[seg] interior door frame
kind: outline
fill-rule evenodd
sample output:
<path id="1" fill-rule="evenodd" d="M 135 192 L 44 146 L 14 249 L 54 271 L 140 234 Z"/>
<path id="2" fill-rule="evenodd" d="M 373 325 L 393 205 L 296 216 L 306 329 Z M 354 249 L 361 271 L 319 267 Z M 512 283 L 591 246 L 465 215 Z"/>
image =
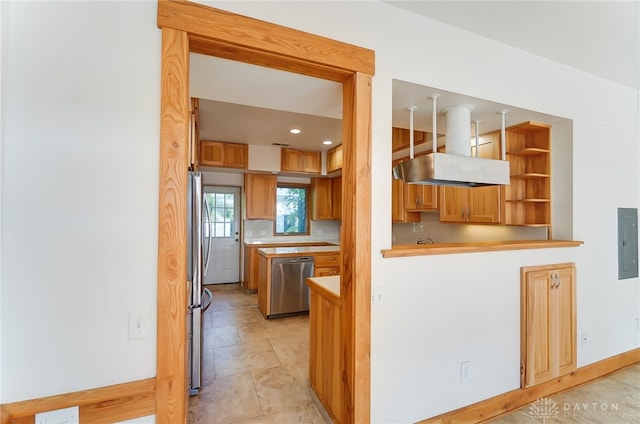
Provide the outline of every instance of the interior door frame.
<path id="1" fill-rule="evenodd" d="M 161 104 L 158 261 L 156 420 L 158 424 L 186 423 L 188 408 L 187 381 L 186 313 L 187 295 L 184 282 L 186 273 L 186 201 L 190 114 L 189 79 L 189 52 L 195 52 L 340 82 L 343 86 L 343 140 L 341 253 L 343 258 L 341 282 L 341 343 L 345 410 L 343 415 L 345 423 L 370 422 L 370 324 L 371 252 L 371 82 L 374 71 L 374 51 L 187 1 L 158 0 L 158 25 L 162 32 Z"/>

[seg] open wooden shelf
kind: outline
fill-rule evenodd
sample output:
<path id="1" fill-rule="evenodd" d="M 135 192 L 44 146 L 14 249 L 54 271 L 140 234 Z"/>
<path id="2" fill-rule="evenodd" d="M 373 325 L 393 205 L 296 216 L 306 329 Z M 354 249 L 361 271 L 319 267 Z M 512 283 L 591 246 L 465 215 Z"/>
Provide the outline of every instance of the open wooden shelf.
<path id="1" fill-rule="evenodd" d="M 532 227 L 551 227 L 551 184 L 550 133 L 551 127 L 547 124 L 531 121 L 527 121 L 506 129 L 506 144 L 507 158 L 510 163 L 510 185 L 505 187 L 505 224 Z"/>

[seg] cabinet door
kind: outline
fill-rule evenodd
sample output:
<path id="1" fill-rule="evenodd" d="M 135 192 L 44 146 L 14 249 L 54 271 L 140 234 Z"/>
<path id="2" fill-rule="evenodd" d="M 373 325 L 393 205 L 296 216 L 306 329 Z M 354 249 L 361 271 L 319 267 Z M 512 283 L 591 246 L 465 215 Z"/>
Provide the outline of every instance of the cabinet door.
<path id="1" fill-rule="evenodd" d="M 246 169 L 248 165 L 248 145 L 244 144 L 225 143 L 224 148 L 224 165 L 225 167 Z"/>
<path id="2" fill-rule="evenodd" d="M 401 128 L 394 127 L 392 130 L 392 151 L 395 152 L 406 149 L 410 148 L 410 130 Z M 418 131 L 414 130 L 414 146 L 424 143 L 426 140 L 426 133 L 422 131 Z"/>
<path id="3" fill-rule="evenodd" d="M 555 295 L 553 298 L 555 303 L 553 310 L 556 315 L 553 319 L 557 326 L 557 341 L 556 356 L 558 376 L 565 375 L 574 371 L 577 365 L 576 324 L 576 289 L 575 268 L 561 268 L 554 271 L 556 280 Z"/>
<path id="4" fill-rule="evenodd" d="M 327 173 L 334 172 L 342 168 L 342 144 L 332 149 L 327 152 Z"/>
<path id="5" fill-rule="evenodd" d="M 405 184 L 402 180 L 393 178 L 392 175 L 392 222 L 419 222 L 421 217 L 419 212 L 407 212 L 405 205 Z M 393 166 L 407 159 L 401 159 L 392 162 Z"/>
<path id="6" fill-rule="evenodd" d="M 245 215 L 246 219 L 256 219 L 275 220 L 275 212 L 277 177 L 272 174 L 258 174 L 246 173 L 244 183 L 245 187 Z"/>
<path id="7" fill-rule="evenodd" d="M 281 167 L 282 171 L 301 172 L 302 170 L 301 165 L 302 159 L 301 157 L 303 152 L 293 149 L 284 149 L 284 147 L 281 151 Z"/>
<path id="8" fill-rule="evenodd" d="M 441 186 L 439 195 L 440 197 L 440 222 L 468 222 L 468 217 L 470 213 L 469 208 L 469 188 Z"/>
<path id="9" fill-rule="evenodd" d="M 312 220 L 328 220 L 332 219 L 332 180 L 328 178 L 313 178 L 311 184 Z"/>
<path id="10" fill-rule="evenodd" d="M 549 297 L 551 293 L 551 274 L 547 271 L 529 272 L 526 278 L 526 357 L 525 388 L 554 378 L 552 351 L 552 334 L 551 301 Z"/>
<path id="11" fill-rule="evenodd" d="M 529 387 L 571 373 L 576 369 L 576 318 L 575 267 L 564 264 L 556 268 L 543 266 L 529 272 L 525 272 L 522 283 L 522 340 L 521 344 L 523 371 L 522 386 Z"/>
<path id="12" fill-rule="evenodd" d="M 437 186 L 417 184 L 405 184 L 404 187 L 405 192 L 404 196 L 405 202 L 405 207 L 407 211 L 427 211 L 437 209 Z"/>
<path id="13" fill-rule="evenodd" d="M 201 145 L 200 164 L 204 166 L 213 166 L 220 167 L 224 166 L 224 143 L 220 142 L 210 141 L 202 141 Z"/>
<path id="14" fill-rule="evenodd" d="M 321 152 L 314 152 L 308 151 L 303 153 L 301 156 L 302 163 L 301 164 L 301 168 L 302 172 L 319 174 L 321 171 Z"/>
<path id="15" fill-rule="evenodd" d="M 466 189 L 469 195 L 468 202 L 468 211 L 469 209 L 468 221 L 478 223 L 500 223 L 500 198 L 501 188 L 498 186 L 491 186 L 489 187 L 479 187 Z"/>
<path id="16" fill-rule="evenodd" d="M 341 220 L 342 214 L 342 180 L 341 176 L 332 179 L 332 199 L 331 203 L 332 213 L 332 220 Z"/>

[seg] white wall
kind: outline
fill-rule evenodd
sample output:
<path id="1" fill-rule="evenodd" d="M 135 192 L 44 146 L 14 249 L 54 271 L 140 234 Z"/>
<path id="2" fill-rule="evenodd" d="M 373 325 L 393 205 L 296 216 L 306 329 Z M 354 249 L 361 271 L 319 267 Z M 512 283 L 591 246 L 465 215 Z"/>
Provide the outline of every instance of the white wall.
<path id="1" fill-rule="evenodd" d="M 578 332 L 589 332 L 589 346 L 579 347 L 578 360 L 581 366 L 640 346 L 639 336 L 634 327 L 634 319 L 640 316 L 638 278 L 617 282 L 616 237 L 616 207 L 639 207 L 639 164 L 637 92 L 582 72 L 515 49 L 397 9 L 380 2 L 288 2 L 285 8 L 262 2 L 206 2 L 220 8 L 373 49 L 376 55 L 376 73 L 373 80 L 372 161 L 372 283 L 383 292 L 384 301 L 372 309 L 372 421 L 382 423 L 414 422 L 519 387 L 519 267 L 548 263 L 575 262 L 578 269 Z M 564 198 L 574 209 L 572 233 L 563 235 L 586 241 L 580 248 L 552 249 L 388 259 L 381 258 L 380 250 L 391 247 L 390 179 L 392 78 L 563 117 L 573 120 L 573 199 Z M 472 381 L 463 388 L 458 381 L 461 361 L 472 361 Z"/>
<path id="2" fill-rule="evenodd" d="M 4 128 L 3 121 L 4 113 L 4 64 L 5 40 L 3 28 L 4 21 L 3 16 L 4 2 L 0 2 L 0 164 L 3 164 Z M 0 404 L 3 398 L 2 393 L 2 383 L 3 379 L 2 370 L 2 316 L 2 287 L 1 283 L 2 267 L 2 243 L 0 242 Z M 3 202 L 2 202 L 3 173 L 0 171 L 0 223 L 2 222 L 2 206 Z M 2 227 L 0 224 L 0 241 L 2 240 Z"/>
<path id="3" fill-rule="evenodd" d="M 160 76 L 160 32 L 156 25 L 156 2 L 2 2 L 3 26 L 2 72 L 3 134 L 2 143 L 2 243 L 1 296 L 2 347 L 1 358 L 3 403 L 154 377 L 155 373 L 156 309 Z M 151 338 L 128 341 L 128 311 L 149 312 Z"/>
<path id="4" fill-rule="evenodd" d="M 286 6 L 264 2 L 215 2 L 220 8 L 370 48 L 376 51 L 376 74 L 373 80 L 372 183 L 372 284 L 382 290 L 384 301 L 372 309 L 372 421 L 379 423 L 413 422 L 519 387 L 519 266 L 575 261 L 578 269 L 578 331 L 590 333 L 589 345 L 578 350 L 579 366 L 640 346 L 633 319 L 640 316 L 638 278 L 617 281 L 616 240 L 616 207 L 639 207 L 637 92 L 581 72 L 377 2 L 286 2 Z M 155 373 L 155 340 L 126 341 L 126 311 L 137 306 L 155 307 L 160 34 L 155 25 L 156 3 L 74 3 L 9 4 L 2 13 L 12 19 L 2 34 L 12 36 L 7 62 L 3 62 L 5 116 L 2 207 L 2 403 L 147 377 Z M 391 82 L 393 78 L 573 119 L 574 146 L 573 238 L 586 241 L 580 248 L 554 249 L 383 259 L 379 251 L 391 247 L 391 144 Z M 459 386 L 459 366 L 461 361 L 472 361 L 472 380 L 468 386 Z M 47 226 L 33 227 L 47 205 Z M 31 261 L 33 251 L 48 252 L 35 267 Z M 125 42 L 133 32 L 138 42 Z M 600 146 L 606 141 L 606 161 Z M 33 172 L 20 172 L 27 165 Z"/>

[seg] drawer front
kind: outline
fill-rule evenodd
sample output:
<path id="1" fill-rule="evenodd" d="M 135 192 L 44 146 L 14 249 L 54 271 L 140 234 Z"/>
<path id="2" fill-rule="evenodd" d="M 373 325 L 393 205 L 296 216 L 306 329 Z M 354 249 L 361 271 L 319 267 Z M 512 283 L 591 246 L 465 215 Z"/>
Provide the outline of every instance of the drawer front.
<path id="1" fill-rule="evenodd" d="M 340 254 L 335 255 L 323 255 L 315 256 L 315 267 L 340 267 Z"/>
<path id="2" fill-rule="evenodd" d="M 315 270 L 314 276 L 319 277 L 329 276 L 340 275 L 340 269 L 339 265 L 334 267 L 316 267 Z"/>

